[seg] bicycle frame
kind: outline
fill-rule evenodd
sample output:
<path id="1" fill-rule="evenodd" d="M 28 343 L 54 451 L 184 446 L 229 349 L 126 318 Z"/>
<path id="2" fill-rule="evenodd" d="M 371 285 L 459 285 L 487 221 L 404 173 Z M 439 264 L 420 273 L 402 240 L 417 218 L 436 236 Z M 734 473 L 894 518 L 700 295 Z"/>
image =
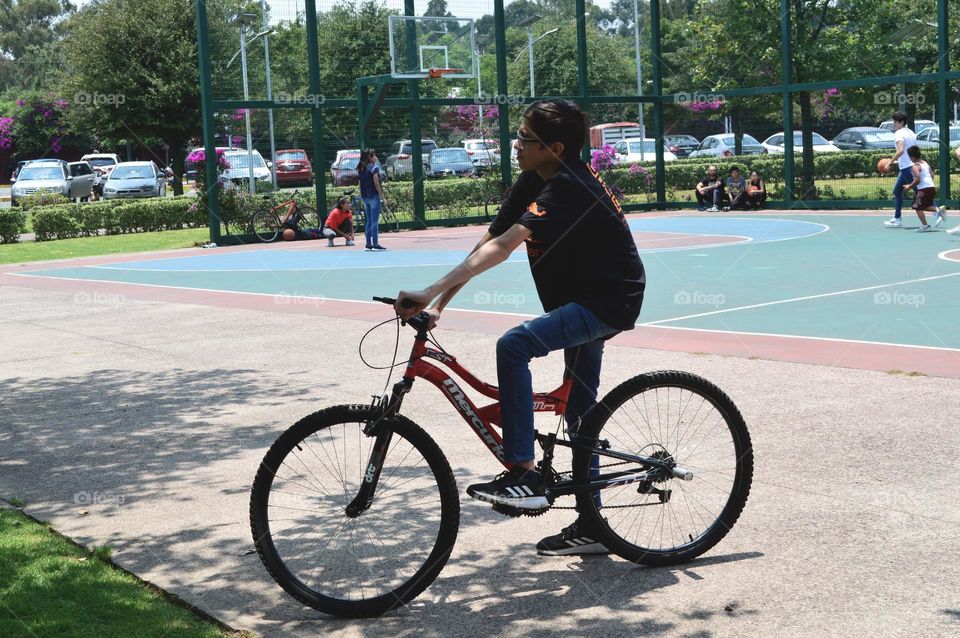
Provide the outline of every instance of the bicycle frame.
<path id="1" fill-rule="evenodd" d="M 485 445 L 505 468 L 513 465 L 504 459 L 502 438 L 493 426 L 500 424 L 499 388 L 481 381 L 456 361 L 455 356 L 427 347 L 426 318 L 416 318 L 409 321 L 418 330 L 403 378 L 394 385 L 390 399 L 383 397 L 379 400 L 380 414 L 366 425 L 363 433 L 378 437 L 372 448 L 363 484 L 358 494 L 346 510 L 349 517 L 357 516 L 371 505 L 392 434 L 391 429 L 376 427 L 398 412 L 404 395 L 411 391 L 415 378 L 423 378 L 438 388 Z M 608 441 L 567 441 L 557 438 L 555 434 L 545 435 L 534 433 L 544 450 L 544 459 L 539 469 L 546 477 L 552 473 L 551 462 L 555 445 L 590 450 L 592 454 L 638 464 L 642 468 L 592 475 L 589 481 L 562 480 L 547 486 L 547 495 L 551 502 L 556 497 L 642 481 L 640 488 L 649 494 L 657 494 L 663 503 L 670 498 L 670 491 L 654 487 L 653 483 L 670 475 L 691 481 L 692 473 L 660 458 L 628 454 L 611 450 Z M 572 373 L 567 369 L 561 386 L 550 392 L 533 394 L 534 412 L 550 412 L 563 415 L 573 384 Z M 433 359 L 442 363 L 475 390 L 497 402 L 478 408 L 451 376 L 425 359 Z"/>

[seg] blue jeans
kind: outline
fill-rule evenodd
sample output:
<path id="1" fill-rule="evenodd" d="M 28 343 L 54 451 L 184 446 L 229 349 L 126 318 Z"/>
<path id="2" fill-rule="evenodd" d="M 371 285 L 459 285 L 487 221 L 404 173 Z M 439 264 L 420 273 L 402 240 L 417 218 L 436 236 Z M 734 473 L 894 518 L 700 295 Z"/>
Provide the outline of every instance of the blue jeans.
<path id="1" fill-rule="evenodd" d="M 366 218 L 364 234 L 367 247 L 378 246 L 378 230 L 379 218 L 381 210 L 381 201 L 379 196 L 375 196 L 368 198 L 362 198 Z"/>
<path id="2" fill-rule="evenodd" d="M 895 218 L 900 219 L 904 196 L 902 186 L 913 182 L 912 167 L 908 167 L 900 170 L 894 187 L 895 207 Z"/>
<path id="3" fill-rule="evenodd" d="M 496 350 L 505 461 L 516 463 L 534 460 L 533 388 L 529 364 L 532 358 L 546 356 L 549 352 L 564 349 L 567 366 L 572 365 L 575 380 L 564 416 L 572 437 L 581 417 L 595 405 L 604 345 L 603 338 L 618 332 L 601 321 L 591 312 L 579 304 L 569 303 L 510 330 L 498 340 Z"/>

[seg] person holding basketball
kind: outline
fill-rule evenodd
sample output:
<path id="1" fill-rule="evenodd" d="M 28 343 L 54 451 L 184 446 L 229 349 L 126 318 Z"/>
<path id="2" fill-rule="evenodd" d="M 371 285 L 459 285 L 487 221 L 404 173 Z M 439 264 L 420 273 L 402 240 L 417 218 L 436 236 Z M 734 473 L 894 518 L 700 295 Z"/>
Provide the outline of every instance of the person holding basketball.
<path id="1" fill-rule="evenodd" d="M 746 188 L 746 206 L 750 209 L 762 209 L 765 205 L 767 195 L 764 181 L 757 171 L 751 171 Z"/>
<path id="2" fill-rule="evenodd" d="M 533 393 L 529 361 L 563 349 L 567 365 L 572 371 L 574 383 L 564 417 L 571 437 L 576 438 L 581 418 L 595 405 L 605 339 L 633 328 L 641 310 L 645 286 L 645 272 L 630 230 L 619 203 L 597 173 L 579 158 L 588 130 L 586 115 L 576 103 L 561 99 L 537 101 L 525 110 L 515 145 L 521 173 L 491 226 L 469 256 L 457 267 L 422 291 L 399 291 L 395 311 L 405 319 L 435 303 L 428 311 L 433 326 L 450 299 L 473 277 L 506 260 L 521 245 L 525 245 L 530 268 L 545 313 L 506 332 L 497 342 L 496 352 L 504 458 L 510 469 L 491 481 L 468 486 L 467 493 L 474 498 L 502 506 L 537 512 L 549 507 L 543 479 L 535 469 Z M 556 535 L 545 538 L 536 546 L 540 554 L 559 555 L 609 552 L 580 519 Z"/>
<path id="3" fill-rule="evenodd" d="M 893 190 L 895 202 L 895 210 L 894 217 L 884 222 L 884 226 L 898 228 L 902 227 L 901 213 L 903 201 L 903 186 L 913 180 L 912 170 L 913 162 L 907 154 L 909 148 L 916 146 L 916 137 L 913 131 L 907 127 L 907 115 L 902 112 L 895 112 L 892 117 L 897 151 L 890 159 L 891 166 L 895 164 L 900 168 Z"/>

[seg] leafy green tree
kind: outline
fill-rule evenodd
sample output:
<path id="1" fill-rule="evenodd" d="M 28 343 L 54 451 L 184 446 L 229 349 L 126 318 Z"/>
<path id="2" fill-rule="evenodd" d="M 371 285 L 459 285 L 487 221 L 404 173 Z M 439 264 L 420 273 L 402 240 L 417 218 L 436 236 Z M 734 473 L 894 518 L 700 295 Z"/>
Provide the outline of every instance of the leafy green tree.
<path id="1" fill-rule="evenodd" d="M 53 72 L 62 66 L 63 57 L 58 44 L 64 33 L 64 19 L 74 11 L 73 5 L 67 0 L 0 0 L 0 91 L 13 88 L 20 89 L 36 88 L 49 85 Z"/>

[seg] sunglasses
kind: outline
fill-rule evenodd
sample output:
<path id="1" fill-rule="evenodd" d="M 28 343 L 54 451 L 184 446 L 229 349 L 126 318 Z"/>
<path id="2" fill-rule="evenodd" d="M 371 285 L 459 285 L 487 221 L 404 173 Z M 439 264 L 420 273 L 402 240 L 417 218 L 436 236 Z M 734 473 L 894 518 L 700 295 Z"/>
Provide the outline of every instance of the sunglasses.
<path id="1" fill-rule="evenodd" d="M 540 143 L 539 139 L 533 137 L 529 137 L 525 136 L 518 130 L 516 134 L 517 135 L 518 143 L 519 148 L 524 148 L 527 143 Z"/>

